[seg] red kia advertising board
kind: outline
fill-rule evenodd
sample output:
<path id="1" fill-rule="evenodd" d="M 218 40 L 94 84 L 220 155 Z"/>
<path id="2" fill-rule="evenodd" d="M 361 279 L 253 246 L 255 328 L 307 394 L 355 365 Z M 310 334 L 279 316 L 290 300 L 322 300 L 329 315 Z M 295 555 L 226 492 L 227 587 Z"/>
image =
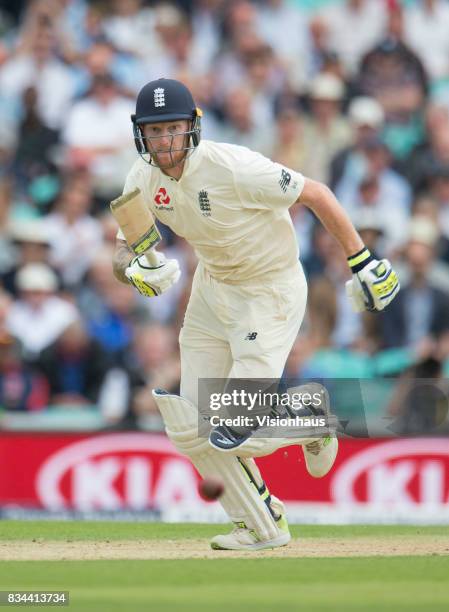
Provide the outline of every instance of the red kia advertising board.
<path id="1" fill-rule="evenodd" d="M 183 516 L 181 509 L 190 509 L 189 519 L 200 518 L 202 510 L 215 508 L 218 519 L 220 511 L 217 504 L 206 504 L 197 493 L 198 476 L 188 459 L 178 454 L 165 435 L 131 432 L 87 435 L 70 434 L 0 433 L 0 507 L 15 506 L 48 510 L 107 511 L 158 509 L 172 517 Z M 449 516 L 449 440 L 445 438 L 404 439 L 342 439 L 336 465 L 328 476 L 315 480 L 307 474 L 301 448 L 288 447 L 258 461 L 271 492 L 287 502 L 289 508 L 303 508 L 317 504 L 332 508 L 368 507 L 386 514 L 394 508 L 434 510 L 439 516 Z"/>

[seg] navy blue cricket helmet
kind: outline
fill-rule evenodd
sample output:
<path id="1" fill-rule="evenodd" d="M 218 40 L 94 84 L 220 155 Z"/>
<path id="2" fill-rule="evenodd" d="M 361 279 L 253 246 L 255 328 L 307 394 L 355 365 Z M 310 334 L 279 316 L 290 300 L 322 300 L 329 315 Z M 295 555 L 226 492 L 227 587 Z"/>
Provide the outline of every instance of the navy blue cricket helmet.
<path id="1" fill-rule="evenodd" d="M 156 123 L 183 119 L 190 120 L 190 129 L 183 133 L 187 136 L 186 143 L 182 150 L 189 152 L 199 145 L 201 134 L 201 120 L 202 112 L 196 105 L 189 89 L 182 82 L 172 79 L 161 78 L 147 83 L 139 92 L 136 103 L 136 112 L 131 117 L 136 148 L 139 154 L 150 164 L 157 165 L 152 158 L 141 126 L 148 123 Z"/>

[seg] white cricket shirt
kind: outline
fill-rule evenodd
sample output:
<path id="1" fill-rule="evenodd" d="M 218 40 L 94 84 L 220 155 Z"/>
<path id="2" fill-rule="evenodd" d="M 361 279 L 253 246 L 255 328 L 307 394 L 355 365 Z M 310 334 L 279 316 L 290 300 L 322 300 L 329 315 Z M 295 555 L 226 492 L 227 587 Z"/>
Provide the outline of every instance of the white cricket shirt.
<path id="1" fill-rule="evenodd" d="M 181 179 L 177 181 L 139 158 L 129 172 L 124 189 L 125 193 L 139 187 L 154 216 L 168 226 L 178 235 L 185 238 L 193 247 L 198 258 L 211 275 L 218 280 L 234 283 L 242 283 L 250 280 L 275 278 L 297 268 L 299 252 L 295 233 L 288 209 L 296 201 L 304 186 L 304 178 L 301 174 L 272 161 L 244 147 L 203 140 L 186 161 Z M 116 237 L 124 239 L 120 229 Z"/>

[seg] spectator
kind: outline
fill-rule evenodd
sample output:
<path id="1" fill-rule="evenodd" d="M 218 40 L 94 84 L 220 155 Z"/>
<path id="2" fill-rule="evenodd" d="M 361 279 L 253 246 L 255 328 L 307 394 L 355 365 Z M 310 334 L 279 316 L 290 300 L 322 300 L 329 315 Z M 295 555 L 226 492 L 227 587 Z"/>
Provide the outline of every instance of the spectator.
<path id="1" fill-rule="evenodd" d="M 423 139 L 422 119 L 421 115 L 427 94 L 428 83 L 427 76 L 420 58 L 397 37 L 397 27 L 364 56 L 361 62 L 356 85 L 361 93 L 377 99 L 382 106 L 386 117 L 386 126 L 384 137 L 397 159 L 404 159 L 410 152 Z"/>
<path id="2" fill-rule="evenodd" d="M 271 123 L 274 118 L 273 112 L 275 99 L 282 91 L 286 84 L 286 77 L 285 72 L 282 68 L 278 58 L 275 55 L 272 48 L 266 44 L 261 44 L 246 53 L 245 62 L 248 86 L 252 92 L 254 103 L 254 112 L 260 123 L 265 125 Z"/>
<path id="3" fill-rule="evenodd" d="M 91 43 L 76 65 L 77 83 L 77 96 L 88 96 L 96 78 L 108 74 L 116 81 L 118 93 L 126 97 L 134 97 L 138 91 L 145 82 L 148 66 L 140 56 L 120 52 L 107 38 L 99 35 Z"/>
<path id="4" fill-rule="evenodd" d="M 5 410 L 12 411 L 33 411 L 43 409 L 48 403 L 48 387 L 46 379 L 22 362 L 20 342 L 7 331 L 7 320 L 12 304 L 10 296 L 5 291 L 0 291 L 0 407 Z"/>
<path id="5" fill-rule="evenodd" d="M 360 68 L 358 81 L 361 91 L 366 95 L 376 98 L 382 106 L 389 120 L 399 117 L 406 117 L 420 109 L 425 99 L 427 88 L 427 77 L 421 62 L 417 56 L 401 42 L 391 38 L 387 38 L 382 41 L 363 58 Z"/>
<path id="6" fill-rule="evenodd" d="M 317 13 L 310 18 L 308 31 L 310 40 L 310 57 L 309 64 L 307 67 L 307 75 L 309 78 L 313 78 L 322 71 L 327 58 L 331 55 L 337 56 L 337 54 L 331 49 L 329 37 L 329 30 L 326 19 Z"/>
<path id="7" fill-rule="evenodd" d="M 21 356 L 20 345 L 12 335 L 2 335 L 0 339 L 0 405 L 2 410 L 19 412 L 43 410 L 48 404 L 49 397 L 47 382 L 44 377 L 38 374 L 29 366 L 24 363 Z"/>
<path id="8" fill-rule="evenodd" d="M 316 180 L 325 182 L 329 182 L 329 168 L 331 160 L 337 152 L 349 144 L 351 135 L 349 124 L 341 113 L 341 106 L 344 95 L 344 84 L 334 75 L 322 73 L 318 75 L 311 84 L 309 92 L 311 116 L 304 124 L 304 148 L 306 154 L 302 172 L 306 175 Z"/>
<path id="9" fill-rule="evenodd" d="M 263 153 L 268 153 L 271 139 L 271 133 L 269 124 L 264 123 L 263 126 L 254 110 L 254 99 L 249 89 L 244 87 L 240 87 L 233 90 L 229 90 L 224 101 L 224 111 L 225 123 L 221 131 L 220 140 L 224 142 L 229 142 L 255 148 Z"/>
<path id="10" fill-rule="evenodd" d="M 440 0 L 417 0 L 405 13 L 405 41 L 422 60 L 429 76 L 433 80 L 446 78 L 449 74 L 449 40 L 447 34 L 449 27 L 449 7 L 446 1 Z"/>
<path id="11" fill-rule="evenodd" d="M 429 104 L 426 109 L 426 121 L 427 135 L 425 141 L 416 146 L 405 161 L 404 168 L 405 175 L 412 185 L 414 192 L 418 194 L 423 192 L 429 188 L 429 183 L 432 179 L 439 171 L 439 169 L 449 166 L 449 114 L 448 109 L 438 104 Z"/>
<path id="12" fill-rule="evenodd" d="M 69 166 L 88 169 L 92 176 L 94 189 L 96 194 L 106 200 L 113 198 L 120 192 L 127 170 L 134 155 L 132 138 L 130 128 L 130 116 L 134 110 L 132 101 L 120 95 L 116 82 L 109 73 L 94 77 L 91 93 L 82 100 L 75 102 L 68 116 L 62 138 L 63 142 L 67 147 L 67 162 Z"/>
<path id="13" fill-rule="evenodd" d="M 449 294 L 449 286 L 447 283 L 447 276 L 446 271 L 449 264 L 449 239 L 445 232 L 445 226 L 443 222 L 440 222 L 440 210 L 439 203 L 433 198 L 428 195 L 426 195 L 417 199 L 414 204 L 413 210 L 416 217 L 424 217 L 430 220 L 439 231 L 439 239 L 435 246 L 435 251 L 436 259 L 432 274 L 434 277 L 433 283 L 440 284 L 440 288 Z M 436 275 L 435 271 L 439 271 Z"/>
<path id="14" fill-rule="evenodd" d="M 392 161 L 390 152 L 384 143 L 378 138 L 374 138 L 363 143 L 361 159 L 364 165 L 361 169 L 361 176 L 357 178 L 344 175 L 336 187 L 335 191 L 351 215 L 366 208 L 374 209 L 380 218 L 389 219 L 386 236 L 387 242 L 386 247 L 391 250 L 401 245 L 404 240 L 403 228 L 408 218 L 411 204 L 411 190 L 405 179 L 392 169 L 391 165 Z"/>
<path id="15" fill-rule="evenodd" d="M 387 17 L 386 3 L 375 0 L 343 0 L 342 2 L 334 3 L 323 9 L 321 14 L 329 30 L 329 36 L 330 46 L 341 58 L 349 75 L 355 74 L 361 59 L 366 52 L 379 41 L 385 29 Z"/>
<path id="16" fill-rule="evenodd" d="M 108 6 L 100 0 L 94 0 L 87 4 L 81 5 L 81 10 L 75 18 L 67 13 L 67 23 L 72 33 L 74 45 L 77 51 L 83 56 L 86 50 L 87 50 L 98 41 L 105 39 L 104 20 L 109 13 Z M 72 23 L 76 20 L 76 24 Z"/>
<path id="17" fill-rule="evenodd" d="M 157 38 L 154 31 L 154 11 L 150 8 L 144 8 L 142 0 L 113 0 L 107 15 L 103 22 L 104 31 L 107 37 L 120 51 L 129 53 L 143 57 L 157 57 L 160 51 Z"/>
<path id="18" fill-rule="evenodd" d="M 160 5 L 156 12 L 156 19 L 155 28 L 158 33 L 162 48 L 159 58 L 146 59 L 144 82 L 140 84 L 143 86 L 147 80 L 159 78 L 162 74 L 168 77 L 181 78 L 187 82 L 206 75 L 211 66 L 210 59 L 203 53 L 197 53 L 202 42 L 195 39 L 190 21 L 175 7 L 168 5 Z"/>
<path id="19" fill-rule="evenodd" d="M 356 97 L 351 102 L 348 111 L 348 116 L 353 133 L 352 140 L 349 146 L 340 150 L 331 162 L 331 176 L 330 185 L 332 189 L 335 189 L 337 184 L 344 177 L 351 177 L 351 180 L 358 180 L 363 173 L 366 167 L 366 163 L 364 159 L 364 145 L 375 137 L 380 136 L 384 121 L 384 115 L 383 110 L 379 103 L 373 98 L 365 97 Z"/>
<path id="20" fill-rule="evenodd" d="M 57 57 L 54 50 L 56 40 L 54 26 L 44 15 L 37 14 L 35 20 L 24 33 L 20 48 L 0 69 L 0 94 L 18 109 L 20 108 L 20 101 L 26 89 L 34 87 L 37 93 L 37 110 L 40 118 L 46 127 L 57 130 L 61 128 L 67 116 L 68 109 L 74 94 L 74 81 L 70 70 Z"/>
<path id="21" fill-rule="evenodd" d="M 9 180 L 0 178 L 0 277 L 8 273 L 14 265 L 16 258 L 16 254 L 11 240 L 9 227 L 11 214 L 13 188 L 11 183 Z"/>
<path id="22" fill-rule="evenodd" d="M 194 4 L 193 8 L 192 21 L 193 33 L 195 41 L 196 51 L 196 56 L 201 58 L 199 64 L 212 66 L 214 59 L 220 48 L 222 15 L 226 4 L 225 0 L 197 0 Z M 193 99 L 198 100 L 197 95 Z"/>
<path id="23" fill-rule="evenodd" d="M 305 119 L 300 109 L 298 100 L 295 98 L 286 98 L 279 101 L 276 117 L 276 131 L 273 137 L 273 143 L 269 155 L 270 158 L 286 166 L 298 171 L 302 170 L 306 154 L 303 139 L 303 135 Z"/>
<path id="24" fill-rule="evenodd" d="M 7 328 L 10 333 L 19 339 L 22 344 L 25 356 L 31 361 L 37 358 L 40 352 L 56 340 L 61 333 L 73 322 L 78 318 L 77 310 L 74 305 L 56 295 L 57 285 L 57 277 L 49 267 L 44 264 L 35 263 L 27 265 L 20 269 L 17 275 L 17 287 L 20 293 L 20 299 L 13 303 L 6 319 Z"/>
<path id="25" fill-rule="evenodd" d="M 254 4 L 245 0 L 238 0 L 227 5 L 224 24 L 225 43 L 218 54 L 215 62 L 216 86 L 215 96 L 218 101 L 230 90 L 240 87 L 245 80 L 246 72 L 245 64 L 247 54 L 265 43 L 257 31 L 257 10 Z"/>
<path id="26" fill-rule="evenodd" d="M 382 332 L 384 345 L 388 347 L 398 347 L 405 346 L 414 348 L 424 341 L 431 338 L 437 339 L 443 333 L 449 331 L 449 294 L 440 290 L 441 283 L 438 279 L 438 270 L 435 259 L 435 248 L 438 238 L 438 230 L 429 219 L 422 217 L 416 217 L 411 220 L 405 255 L 406 268 L 401 273 L 401 292 L 396 304 L 389 312 L 381 313 Z M 449 267 L 445 267 L 446 286 L 448 287 Z"/>
<path id="27" fill-rule="evenodd" d="M 307 82 L 307 71 L 310 61 L 310 42 L 308 32 L 308 26 L 306 17 L 299 8 L 284 0 L 263 0 L 258 13 L 258 29 L 264 41 L 271 46 L 288 76 L 289 82 L 293 89 L 298 90 Z"/>
<path id="28" fill-rule="evenodd" d="M 336 321 L 333 329 L 332 342 L 338 347 L 344 347 L 351 346 L 359 336 L 361 328 L 360 316 L 352 311 L 345 292 L 345 283 L 348 279 L 347 263 L 343 252 L 336 241 L 331 237 L 321 225 L 317 224 L 314 229 L 311 254 L 304 262 L 305 267 L 310 283 L 318 281 L 320 276 L 330 281 L 335 288 L 337 304 L 336 309 Z"/>
<path id="29" fill-rule="evenodd" d="M 111 364 L 108 354 L 96 341 L 89 338 L 81 321 L 77 320 L 66 327 L 53 343 L 42 350 L 35 366 L 42 372 L 48 382 L 50 396 L 49 403 L 58 405 L 75 405 L 96 404 L 99 400 L 106 377 Z"/>
<path id="30" fill-rule="evenodd" d="M 298 380 L 302 379 L 302 372 L 304 365 L 316 349 L 313 341 L 309 333 L 302 332 L 298 336 L 292 348 L 286 363 L 282 379 L 290 388 L 293 380 L 295 385 Z"/>
<path id="31" fill-rule="evenodd" d="M 48 215 L 42 222 L 51 247 L 50 261 L 61 275 L 65 287 L 74 288 L 81 282 L 95 256 L 98 246 L 102 240 L 102 231 L 100 222 L 89 214 L 92 203 L 92 193 L 89 175 L 85 172 L 79 171 L 66 175 L 60 195 L 56 203 L 54 212 Z"/>
<path id="32" fill-rule="evenodd" d="M 111 259 L 111 249 L 106 247 L 97 252 L 90 268 L 84 284 L 78 295 L 79 306 L 90 336 L 98 341 L 104 349 L 110 352 L 116 364 L 120 359 L 122 353 L 128 349 L 133 337 L 133 323 L 137 320 L 144 318 L 146 313 L 138 304 L 138 296 L 131 286 L 119 283 L 112 274 Z"/>
<path id="33" fill-rule="evenodd" d="M 306 378 L 353 378 L 364 377 L 367 373 L 367 363 L 362 354 L 354 352 L 347 347 L 335 346 L 335 334 L 338 321 L 338 298 L 333 283 L 325 278 L 319 278 L 312 282 L 310 286 L 309 301 L 310 307 L 309 312 L 308 356 L 304 355 L 300 363 L 300 376 Z"/>
<path id="34" fill-rule="evenodd" d="M 56 174 L 52 158 L 58 139 L 58 131 L 47 127 L 40 118 L 37 109 L 37 91 L 33 86 L 24 90 L 23 99 L 24 116 L 18 127 L 18 140 L 14 163 L 14 169 L 19 185 L 29 185 L 34 178 L 48 174 Z"/>
<path id="35" fill-rule="evenodd" d="M 64 60 L 68 63 L 76 62 L 83 53 L 84 49 L 94 40 L 88 36 L 92 33 L 89 28 L 92 15 L 98 10 L 98 6 L 101 2 L 82 0 L 56 0 L 53 4 L 57 12 L 55 16 L 57 28 L 61 42 L 61 53 Z"/>
<path id="36" fill-rule="evenodd" d="M 53 30 L 55 38 L 55 50 L 57 54 L 65 63 L 70 64 L 76 59 L 76 30 L 82 27 L 82 21 L 85 8 L 84 0 L 33 0 L 28 3 L 27 12 L 25 16 L 25 31 L 28 24 L 32 25 L 36 21 L 45 25 L 49 25 Z"/>
<path id="37" fill-rule="evenodd" d="M 139 417 L 144 417 L 152 414 L 156 414 L 162 425 L 162 421 L 152 395 L 152 388 L 162 388 L 174 393 L 178 392 L 180 380 L 180 366 L 175 347 L 175 339 L 172 330 L 168 327 L 160 325 L 150 325 L 143 327 L 139 327 L 135 336 L 133 346 L 136 358 L 136 367 L 141 376 L 140 384 L 135 387 L 132 408 L 135 415 Z"/>
<path id="38" fill-rule="evenodd" d="M 18 297 L 18 289 L 16 284 L 18 271 L 26 265 L 35 263 L 49 265 L 50 246 L 49 237 L 41 220 L 36 220 L 26 221 L 16 221 L 10 228 L 9 234 L 16 248 L 16 260 L 6 273 L 1 276 L 1 280 L 4 287 L 14 297 Z M 59 277 L 58 279 L 58 286 L 60 286 Z"/>
<path id="39" fill-rule="evenodd" d="M 200 76 L 196 75 L 192 81 L 184 81 L 189 87 L 195 97 L 196 102 L 203 111 L 202 124 L 202 138 L 220 140 L 220 132 L 223 122 L 223 118 L 220 111 L 221 103 L 217 103 L 215 99 L 216 83 L 216 77 L 214 73 L 210 72 Z"/>
<path id="40" fill-rule="evenodd" d="M 400 378 L 394 394 L 387 408 L 388 416 L 393 417 L 394 421 L 390 423 L 390 430 L 400 435 L 439 435 L 445 430 L 441 427 L 444 423 L 447 410 L 447 400 L 449 392 L 447 381 L 444 377 L 443 364 L 437 348 L 430 342 L 419 358 L 417 363 L 413 364 Z"/>
<path id="41" fill-rule="evenodd" d="M 381 217 L 374 208 L 367 207 L 362 209 L 355 214 L 353 218 L 353 222 L 363 241 L 363 242 L 376 259 L 381 259 L 381 253 L 385 253 L 385 248 L 382 248 L 382 240 L 385 235 L 389 221 Z"/>
<path id="42" fill-rule="evenodd" d="M 438 225 L 445 239 L 449 241 L 449 165 L 435 167 L 432 174 L 429 178 L 428 193 L 437 205 Z"/>

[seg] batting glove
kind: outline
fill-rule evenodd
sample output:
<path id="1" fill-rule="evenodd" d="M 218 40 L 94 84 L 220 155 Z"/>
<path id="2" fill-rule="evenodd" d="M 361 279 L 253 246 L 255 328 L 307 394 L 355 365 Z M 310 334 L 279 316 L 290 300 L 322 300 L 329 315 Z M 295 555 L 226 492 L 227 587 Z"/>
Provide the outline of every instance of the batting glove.
<path id="1" fill-rule="evenodd" d="M 348 263 L 353 273 L 353 278 L 346 283 L 346 291 L 355 312 L 370 311 L 381 311 L 392 301 L 399 291 L 400 285 L 398 278 L 390 262 L 386 259 L 378 260 L 374 259 L 369 250 L 365 247 L 362 251 L 348 258 Z"/>
<path id="2" fill-rule="evenodd" d="M 153 249 L 145 254 L 133 258 L 125 272 L 127 278 L 141 294 L 147 297 L 154 297 L 160 295 L 166 291 L 180 279 L 180 271 L 178 262 L 175 258 L 167 260 L 164 254 L 156 251 Z"/>

